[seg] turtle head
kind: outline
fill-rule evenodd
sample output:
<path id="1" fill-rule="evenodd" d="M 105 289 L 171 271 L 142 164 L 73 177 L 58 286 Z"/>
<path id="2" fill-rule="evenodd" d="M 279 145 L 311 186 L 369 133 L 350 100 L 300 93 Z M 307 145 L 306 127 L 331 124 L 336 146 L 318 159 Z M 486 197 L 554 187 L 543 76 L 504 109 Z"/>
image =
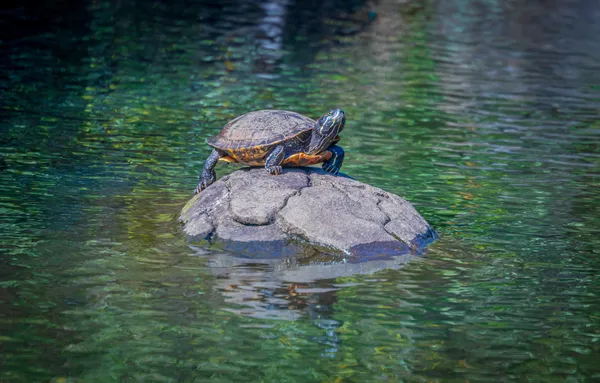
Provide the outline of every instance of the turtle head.
<path id="1" fill-rule="evenodd" d="M 317 154 L 328 148 L 336 139 L 339 133 L 343 130 L 345 123 L 345 115 L 343 109 L 335 109 L 330 111 L 317 120 L 314 125 L 310 144 L 309 145 L 308 154 Z"/>

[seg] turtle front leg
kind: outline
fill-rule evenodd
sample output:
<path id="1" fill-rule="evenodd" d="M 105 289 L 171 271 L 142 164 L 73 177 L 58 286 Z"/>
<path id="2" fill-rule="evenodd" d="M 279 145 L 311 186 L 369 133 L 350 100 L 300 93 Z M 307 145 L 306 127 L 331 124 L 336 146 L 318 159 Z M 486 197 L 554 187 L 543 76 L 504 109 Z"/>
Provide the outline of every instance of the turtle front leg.
<path id="1" fill-rule="evenodd" d="M 266 170 L 272 175 L 278 175 L 282 173 L 282 163 L 285 158 L 285 150 L 283 145 L 279 145 L 269 154 L 266 160 L 265 165 Z"/>
<path id="2" fill-rule="evenodd" d="M 198 184 L 195 190 L 195 194 L 199 193 L 210 185 L 215 182 L 216 178 L 216 174 L 214 168 L 221 156 L 215 148 L 206 160 L 202 171 L 200 175 Z"/>
<path id="3" fill-rule="evenodd" d="M 344 157 L 344 151 L 341 147 L 336 145 L 333 145 L 326 150 L 332 153 L 331 158 L 324 162 L 322 166 L 323 170 L 334 175 L 337 175 L 341 169 Z"/>

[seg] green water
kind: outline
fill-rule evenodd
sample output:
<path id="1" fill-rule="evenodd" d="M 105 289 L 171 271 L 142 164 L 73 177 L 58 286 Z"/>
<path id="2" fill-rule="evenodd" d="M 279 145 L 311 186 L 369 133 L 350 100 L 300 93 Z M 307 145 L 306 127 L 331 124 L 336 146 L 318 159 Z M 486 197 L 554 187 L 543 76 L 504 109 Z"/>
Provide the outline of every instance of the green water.
<path id="1" fill-rule="evenodd" d="M 502 381 L 585 382 L 600 381 L 600 49 L 600 8 L 596 2 L 455 1 L 401 3 L 388 0 L 374 3 L 324 1 L 313 5 L 283 1 L 173 4 L 154 2 L 68 3 L 40 6 L 21 2 L 2 10 L 0 100 L 0 382 L 400 382 L 497 382 Z M 407 197 L 442 236 L 423 257 L 406 264 L 366 262 L 360 272 L 337 265 L 311 265 L 309 261 L 248 260 L 215 248 L 206 249 L 187 242 L 176 219 L 180 209 L 191 196 L 208 149 L 202 142 L 235 116 L 251 110 L 267 108 L 291 109 L 316 118 L 335 106 L 345 109 L 347 122 L 341 143 L 347 152 L 343 171 L 359 180 Z M 235 168 L 218 165 L 219 177 Z"/>

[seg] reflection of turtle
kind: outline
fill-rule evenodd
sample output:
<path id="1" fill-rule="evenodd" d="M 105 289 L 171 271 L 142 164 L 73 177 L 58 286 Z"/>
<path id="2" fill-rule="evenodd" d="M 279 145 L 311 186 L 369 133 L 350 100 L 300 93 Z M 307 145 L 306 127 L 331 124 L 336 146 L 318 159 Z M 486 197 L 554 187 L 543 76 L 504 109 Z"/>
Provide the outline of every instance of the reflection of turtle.
<path id="1" fill-rule="evenodd" d="M 344 127 L 345 117 L 343 110 L 335 109 L 326 114 L 316 121 L 294 112 L 277 110 L 262 110 L 248 113 L 228 122 L 218 136 L 207 139 L 207 143 L 214 149 L 206 161 L 196 189 L 196 194 L 217 180 L 214 168 L 218 160 L 255 166 L 264 166 L 270 174 L 277 175 L 282 172 L 282 165 L 291 166 L 305 166 L 323 162 L 323 170 L 336 175 L 342 166 L 344 150 L 335 144 L 340 140 L 339 133 Z"/>

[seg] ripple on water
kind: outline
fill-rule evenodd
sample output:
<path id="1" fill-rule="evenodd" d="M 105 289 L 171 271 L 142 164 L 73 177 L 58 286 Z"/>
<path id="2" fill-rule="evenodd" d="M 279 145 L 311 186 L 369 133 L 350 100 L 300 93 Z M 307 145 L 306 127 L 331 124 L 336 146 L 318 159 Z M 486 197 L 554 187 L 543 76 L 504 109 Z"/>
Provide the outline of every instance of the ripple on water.
<path id="1" fill-rule="evenodd" d="M 0 134 L 0 344 L 3 354 L 0 380 L 13 381 L 160 381 L 406 381 L 455 380 L 484 381 L 536 379 L 594 380 L 600 376 L 598 365 L 598 227 L 600 71 L 597 44 L 599 6 L 594 0 L 543 5 L 539 2 L 462 3 L 458 2 L 401 3 L 394 1 L 313 4 L 287 1 L 203 3 L 101 3 L 58 8 L 53 4 L 7 9 L 2 40 Z M 358 179 L 406 197 L 442 235 L 423 258 L 347 263 L 308 259 L 256 259 L 219 247 L 203 248 L 186 243 L 175 217 L 190 195 L 209 148 L 202 142 L 231 119 L 250 110 L 272 108 L 295 110 L 314 118 L 335 107 L 343 107 L 349 118 L 341 140 L 347 154 L 343 170 Z M 236 168 L 219 167 L 221 176 Z"/>

